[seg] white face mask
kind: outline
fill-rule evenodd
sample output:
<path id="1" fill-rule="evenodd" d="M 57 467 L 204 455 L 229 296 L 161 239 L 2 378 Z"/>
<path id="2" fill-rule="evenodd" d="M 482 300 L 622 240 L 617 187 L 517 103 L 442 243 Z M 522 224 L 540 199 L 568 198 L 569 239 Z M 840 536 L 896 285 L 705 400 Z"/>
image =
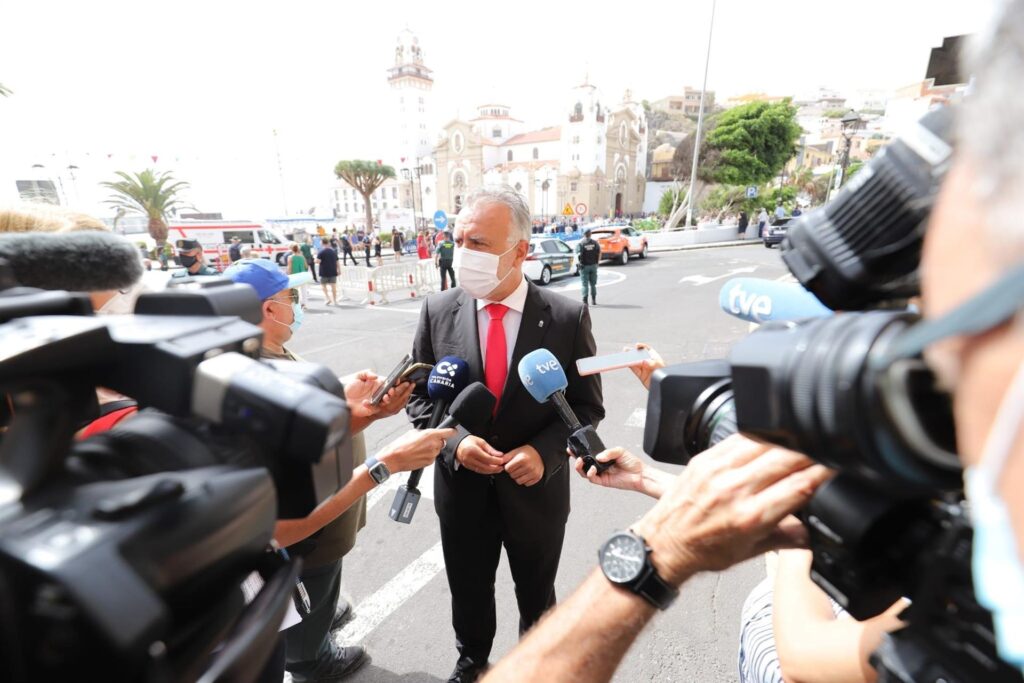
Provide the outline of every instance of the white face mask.
<path id="1" fill-rule="evenodd" d="M 998 653 L 1005 661 L 1024 670 L 1024 567 L 1021 563 L 1016 537 L 1005 502 L 998 493 L 998 482 L 1017 441 L 1024 421 L 1024 364 L 1014 377 L 998 411 L 979 463 L 964 472 L 966 496 L 970 503 L 974 537 L 972 551 L 973 581 L 978 602 L 992 612 Z"/>
<path id="2" fill-rule="evenodd" d="M 453 268 L 460 287 L 475 299 L 483 299 L 497 288 L 515 269 L 510 269 L 503 277 L 498 277 L 498 269 L 500 265 L 500 259 L 507 254 L 517 248 L 518 242 L 500 255 L 496 255 L 463 247 L 459 247 L 454 250 L 453 263 Z"/>

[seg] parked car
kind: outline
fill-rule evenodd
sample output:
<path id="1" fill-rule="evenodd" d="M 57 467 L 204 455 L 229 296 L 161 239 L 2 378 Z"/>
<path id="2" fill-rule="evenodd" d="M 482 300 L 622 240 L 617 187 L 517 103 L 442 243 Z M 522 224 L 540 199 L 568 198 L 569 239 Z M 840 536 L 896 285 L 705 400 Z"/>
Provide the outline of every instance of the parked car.
<path id="1" fill-rule="evenodd" d="M 553 278 L 576 273 L 576 255 L 570 246 L 558 238 L 537 236 L 530 240 L 528 254 L 524 262 L 523 269 L 526 276 L 532 280 L 544 285 L 548 284 Z"/>
<path id="2" fill-rule="evenodd" d="M 763 239 L 764 246 L 768 248 L 781 243 L 787 234 L 788 223 L 793 219 L 789 218 L 776 219 L 776 222 L 766 227 Z"/>
<path id="3" fill-rule="evenodd" d="M 629 226 L 610 226 L 592 230 L 592 237 L 601 245 L 601 259 L 611 260 L 622 265 L 627 264 L 631 256 L 636 256 L 642 259 L 646 259 L 648 252 L 648 245 L 647 238 L 635 229 Z"/>

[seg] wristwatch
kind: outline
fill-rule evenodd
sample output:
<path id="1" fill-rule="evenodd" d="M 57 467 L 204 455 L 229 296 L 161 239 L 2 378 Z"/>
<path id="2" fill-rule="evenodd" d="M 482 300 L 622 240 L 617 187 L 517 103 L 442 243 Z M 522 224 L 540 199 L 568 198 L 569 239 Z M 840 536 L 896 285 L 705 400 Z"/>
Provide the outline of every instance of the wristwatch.
<path id="1" fill-rule="evenodd" d="M 371 455 L 365 461 L 368 472 L 372 479 L 379 485 L 384 483 L 391 476 L 391 472 L 386 465 L 375 457 Z"/>
<path id="2" fill-rule="evenodd" d="M 642 537 L 630 531 L 622 531 L 614 534 L 603 544 L 598 553 L 600 566 L 606 578 L 614 584 L 641 596 L 657 608 L 663 610 L 669 607 L 678 595 L 678 589 L 672 587 L 659 576 L 650 559 L 651 550 Z"/>

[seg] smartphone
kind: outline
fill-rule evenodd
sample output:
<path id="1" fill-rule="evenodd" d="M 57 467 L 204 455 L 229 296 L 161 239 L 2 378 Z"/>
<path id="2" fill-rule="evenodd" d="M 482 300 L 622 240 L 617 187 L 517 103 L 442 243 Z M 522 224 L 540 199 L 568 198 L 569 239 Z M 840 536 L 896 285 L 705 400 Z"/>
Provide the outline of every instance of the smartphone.
<path id="1" fill-rule="evenodd" d="M 396 365 L 380 388 L 371 396 L 370 403 L 376 407 L 384 397 L 400 380 L 402 375 L 414 362 L 411 354 L 406 354 L 400 362 Z"/>
<path id="2" fill-rule="evenodd" d="M 634 349 L 624 352 L 600 356 L 595 356 L 578 359 L 576 362 L 578 373 L 582 376 L 592 375 L 611 370 L 638 365 L 652 358 L 650 349 Z"/>
<path id="3" fill-rule="evenodd" d="M 433 368 L 433 365 L 422 363 L 413 363 L 403 372 L 399 379 L 399 383 L 404 382 L 408 382 L 416 384 L 426 380 L 429 376 Z"/>

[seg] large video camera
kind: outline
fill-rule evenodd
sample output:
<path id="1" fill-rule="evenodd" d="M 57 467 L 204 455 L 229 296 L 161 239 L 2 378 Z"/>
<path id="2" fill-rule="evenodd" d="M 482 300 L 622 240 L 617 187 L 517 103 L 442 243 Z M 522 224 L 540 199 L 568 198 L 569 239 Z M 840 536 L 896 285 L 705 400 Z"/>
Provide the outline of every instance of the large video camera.
<path id="1" fill-rule="evenodd" d="M 293 592 L 300 563 L 268 550 L 277 518 L 308 514 L 320 496 L 309 468 L 327 465 L 343 472 L 336 455 L 347 440 L 349 417 L 341 384 L 327 369 L 300 363 L 271 364 L 256 360 L 261 343 L 260 304 L 253 289 L 221 279 L 200 278 L 139 298 L 134 316 L 94 316 L 87 295 L 9 286 L 0 290 L 0 393 L 8 403 L 10 422 L 0 438 L 0 665 L 10 681 L 82 679 L 177 681 L 252 680 L 264 665 Z M 141 412 L 106 432 L 80 441 L 75 434 L 98 415 L 97 386 L 134 398 Z M 253 587 L 246 596 L 241 587 L 245 580 Z"/>
<path id="2" fill-rule="evenodd" d="M 912 131 L 879 152 L 829 204 L 795 221 L 782 245 L 784 259 L 796 279 L 834 310 L 854 311 L 809 320 L 768 323 L 733 346 L 728 359 L 681 364 L 656 372 L 651 381 L 643 449 L 656 460 L 680 464 L 737 431 L 804 453 L 839 473 L 821 488 L 799 515 L 808 530 L 813 557 L 811 578 L 857 620 L 879 615 L 902 597 L 911 602 L 901 615 L 907 626 L 889 636 L 871 658 L 881 681 L 1021 681 L 1020 673 L 997 658 L 990 615 L 976 601 L 970 579 L 971 528 L 962 489 L 961 464 L 956 452 L 951 403 L 920 356 L 907 359 L 892 351 L 919 316 L 905 309 L 906 299 L 919 293 L 917 273 L 925 224 L 951 156 L 952 110 L 946 107 L 927 114 Z"/>

